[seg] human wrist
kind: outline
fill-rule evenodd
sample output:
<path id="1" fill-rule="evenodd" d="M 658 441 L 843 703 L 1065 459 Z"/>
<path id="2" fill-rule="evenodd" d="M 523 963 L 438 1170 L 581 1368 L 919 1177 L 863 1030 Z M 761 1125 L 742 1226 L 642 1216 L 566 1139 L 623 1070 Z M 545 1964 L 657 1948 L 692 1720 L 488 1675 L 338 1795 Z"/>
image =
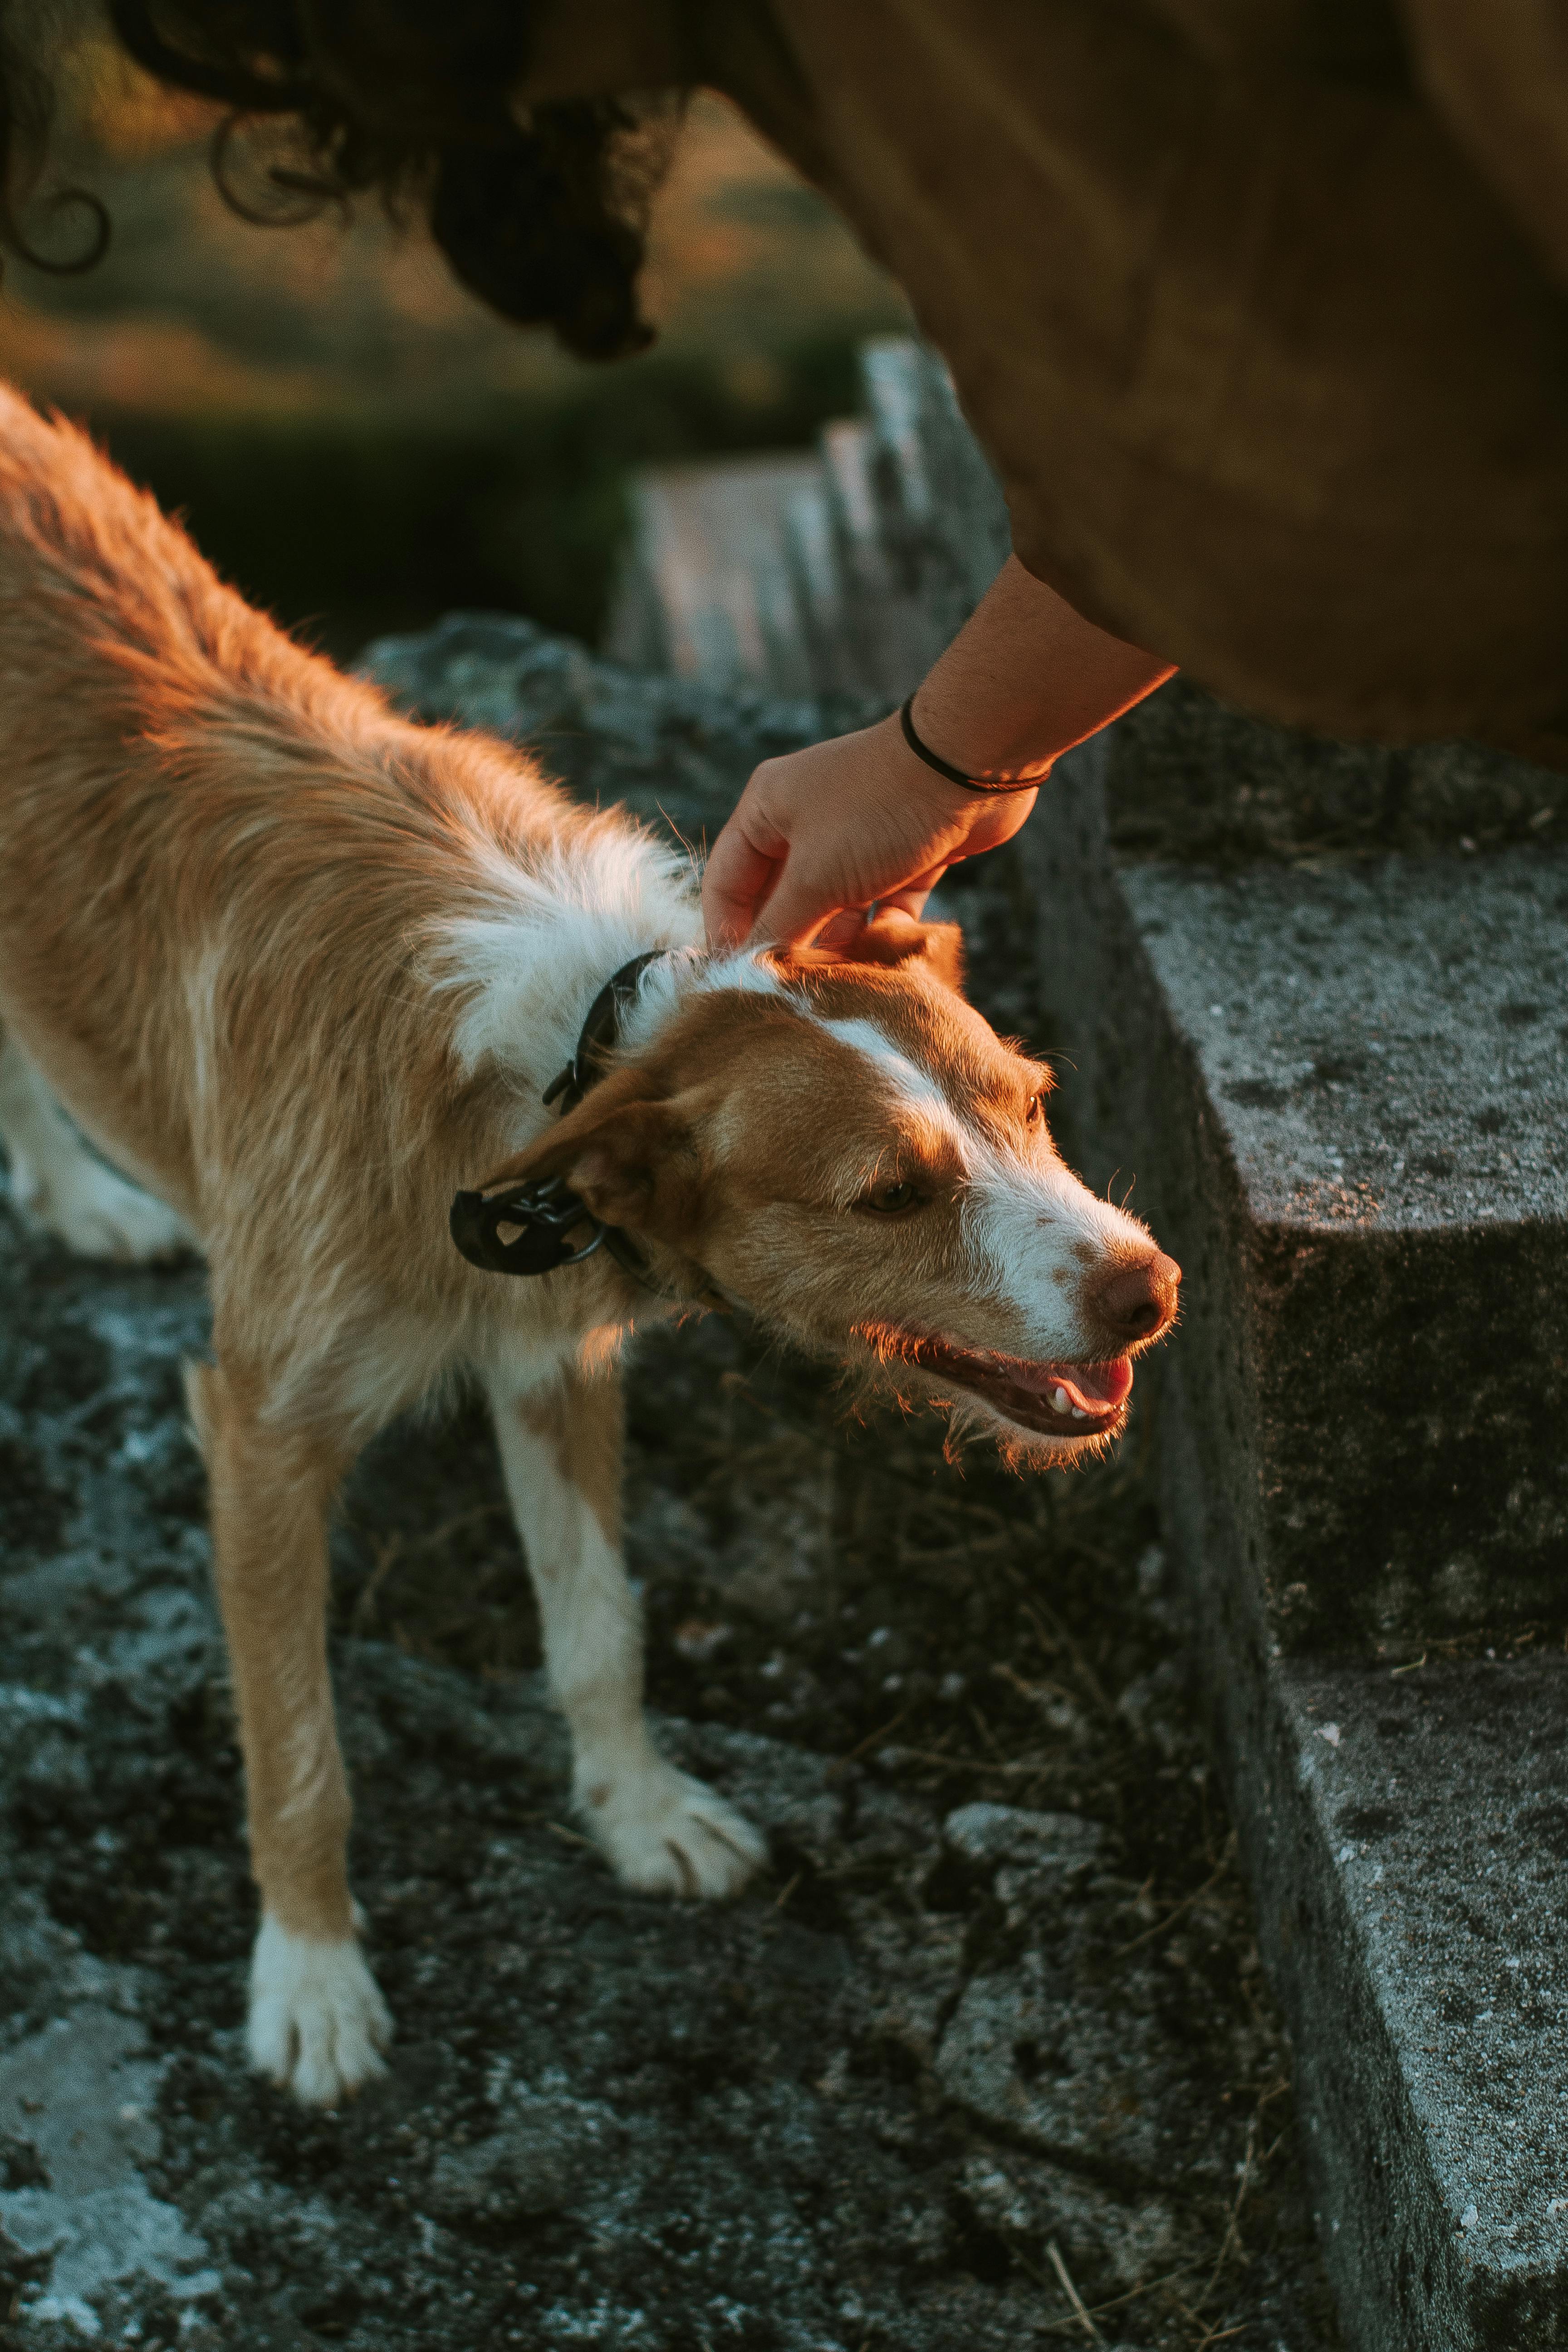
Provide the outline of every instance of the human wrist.
<path id="1" fill-rule="evenodd" d="M 920 804 L 934 820 L 942 815 L 967 822 L 976 804 L 984 803 L 988 794 L 946 778 L 910 747 L 898 710 L 878 723 L 876 731 L 880 740 L 882 772 L 900 805 Z"/>
<path id="2" fill-rule="evenodd" d="M 921 741 L 932 754 L 971 778 L 1007 785 L 1043 782 L 1072 735 L 1059 724 L 1058 682 L 1047 665 L 1004 665 L 983 657 L 991 650 L 972 623 L 921 681 L 910 699 L 910 719 Z"/>
<path id="3" fill-rule="evenodd" d="M 945 755 L 928 740 L 923 720 L 917 720 L 916 712 L 921 692 L 918 688 L 900 706 L 896 716 L 906 749 L 929 771 L 950 786 L 973 794 L 1003 794 L 1037 788 L 1049 777 L 1055 755 L 1026 764 L 1004 764 L 981 772 Z"/>
<path id="4" fill-rule="evenodd" d="M 880 772 L 885 810 L 900 825 L 920 829 L 928 844 L 942 843 L 941 856 L 945 862 L 972 854 L 971 844 L 984 847 L 1009 837 L 1034 807 L 1037 788 L 1033 781 L 1002 791 L 978 790 L 947 781 L 910 751 L 896 711 L 876 727 L 881 748 Z"/>

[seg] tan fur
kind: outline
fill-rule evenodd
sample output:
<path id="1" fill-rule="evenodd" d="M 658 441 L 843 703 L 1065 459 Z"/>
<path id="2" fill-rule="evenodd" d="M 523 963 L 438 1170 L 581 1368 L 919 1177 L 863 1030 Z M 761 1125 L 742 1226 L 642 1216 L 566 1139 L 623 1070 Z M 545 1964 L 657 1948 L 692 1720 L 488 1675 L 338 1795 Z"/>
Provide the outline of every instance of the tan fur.
<path id="1" fill-rule="evenodd" d="M 621 1461 L 625 1420 L 621 1387 L 611 1373 L 591 1380 L 568 1371 L 559 1384 L 524 1398 L 519 1408 L 523 1422 L 550 1447 L 561 1476 L 583 1496 L 610 1546 L 617 1546 L 621 1538 Z"/>
<path id="2" fill-rule="evenodd" d="M 0 700 L 7 724 L 0 802 L 0 1129 L 13 1156 L 16 1192 L 78 1244 L 153 1256 L 187 1223 L 210 1259 L 216 1362 L 191 1373 L 190 1405 L 210 1481 L 214 1559 L 245 1753 L 252 1862 L 264 1908 L 252 1976 L 251 2053 L 307 2099 L 332 2100 L 375 2071 L 389 2025 L 356 1947 L 345 1864 L 350 1801 L 334 1728 L 324 1642 L 327 1512 L 346 1466 L 372 1431 L 443 1381 L 469 1373 L 486 1385 L 542 1610 L 548 1666 L 573 1730 L 576 1794 L 594 1834 L 629 1885 L 679 1894 L 730 1892 L 762 1858 L 756 1832 L 657 1755 L 641 1717 L 641 1630 L 619 1553 L 620 1344 L 635 1319 L 720 1286 L 865 1381 L 987 1418 L 964 1384 L 913 1372 L 887 1336 L 922 1331 L 1013 1361 L 1060 1325 L 1076 1360 L 1133 1352 L 1101 1307 L 1112 1274 L 1155 1262 L 1142 1228 L 1085 1194 L 1057 1160 L 1037 1107 L 1049 1075 L 1000 1043 L 956 993 L 957 936 L 901 922 L 874 926 L 857 964 L 813 954 L 729 982 L 703 977 L 690 896 L 619 949 L 681 948 L 685 979 L 656 1031 L 562 1120 L 539 1106 L 552 1042 L 525 990 L 483 1052 L 459 1050 L 462 1025 L 490 983 L 451 945 L 509 907 L 507 876 L 586 877 L 647 856 L 624 815 L 584 812 L 503 744 L 398 719 L 377 693 L 301 650 L 218 582 L 184 537 L 73 431 L 0 393 Z M 646 1251 L 658 1298 L 601 1252 L 584 1266 L 524 1282 L 473 1269 L 447 1237 L 450 1197 L 478 1181 L 557 1172 Z M 163 1212 L 83 1160 L 38 1076 L 92 1139 L 167 1207 Z M 1002 1424 L 1003 1444 L 1043 1462 L 1101 1442 Z M 918 1179 L 917 1213 L 882 1215 L 877 1187 Z M 607 970 L 569 973 L 580 1021 Z"/>
<path id="3" fill-rule="evenodd" d="M 187 1391 L 210 1482 L 216 1582 L 233 1670 L 235 1697 L 247 1765 L 247 1824 L 255 1874 L 278 1918 L 291 1932 L 322 1937 L 347 1937 L 353 1927 L 342 1862 L 350 1818 L 347 1784 L 335 1734 L 326 1653 L 327 1508 L 353 1450 L 322 1429 L 268 1425 L 256 1389 L 209 1366 L 192 1366 L 187 1371 Z"/>

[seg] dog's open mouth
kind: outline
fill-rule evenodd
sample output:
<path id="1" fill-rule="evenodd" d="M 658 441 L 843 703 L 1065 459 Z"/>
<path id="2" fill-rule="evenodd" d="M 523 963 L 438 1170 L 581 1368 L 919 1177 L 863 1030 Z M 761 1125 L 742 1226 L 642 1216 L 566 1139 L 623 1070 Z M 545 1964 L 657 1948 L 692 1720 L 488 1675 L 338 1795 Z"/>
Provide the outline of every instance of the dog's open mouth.
<path id="1" fill-rule="evenodd" d="M 865 1333 L 885 1360 L 898 1357 L 982 1399 L 1016 1425 L 1058 1438 L 1080 1440 L 1117 1433 L 1123 1423 L 1133 1379 L 1131 1363 L 1124 1357 L 1093 1364 L 1041 1363 L 961 1347 L 932 1337 L 882 1328 Z"/>

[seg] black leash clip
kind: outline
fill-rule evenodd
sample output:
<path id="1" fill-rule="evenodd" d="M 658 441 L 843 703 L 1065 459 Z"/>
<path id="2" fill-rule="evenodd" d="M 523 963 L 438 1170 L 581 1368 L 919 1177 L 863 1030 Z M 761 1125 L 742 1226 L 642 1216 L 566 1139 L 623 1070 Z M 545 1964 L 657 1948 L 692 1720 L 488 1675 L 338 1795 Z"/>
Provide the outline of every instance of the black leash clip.
<path id="1" fill-rule="evenodd" d="M 540 1276 L 585 1260 L 605 1242 L 608 1229 L 560 1177 L 531 1181 L 495 1194 L 459 1190 L 453 1201 L 449 1216 L 449 1233 L 458 1251 L 470 1263 L 486 1271 L 520 1276 Z M 592 1239 L 574 1248 L 568 1236 L 584 1223 L 592 1227 Z M 502 1238 L 502 1228 L 510 1229 L 510 1239 Z"/>

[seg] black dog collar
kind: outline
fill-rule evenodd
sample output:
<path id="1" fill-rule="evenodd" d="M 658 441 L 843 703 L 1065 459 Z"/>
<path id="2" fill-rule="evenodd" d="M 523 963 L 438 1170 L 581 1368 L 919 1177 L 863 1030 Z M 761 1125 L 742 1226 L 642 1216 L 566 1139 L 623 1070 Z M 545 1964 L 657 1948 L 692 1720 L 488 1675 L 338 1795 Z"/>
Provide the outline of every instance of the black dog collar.
<path id="1" fill-rule="evenodd" d="M 597 994 L 584 1021 L 573 1058 L 546 1087 L 541 1099 L 548 1108 L 560 1098 L 563 1117 L 575 1108 L 604 1070 L 604 1066 L 618 1041 L 621 1019 L 635 1002 L 642 973 L 669 950 L 659 950 L 642 952 L 618 969 Z"/>
<path id="2" fill-rule="evenodd" d="M 535 1276 L 583 1262 L 603 1244 L 623 1269 L 647 1285 L 647 1265 L 627 1234 L 595 1217 L 580 1198 L 559 1177 L 526 1181 L 491 1194 L 462 1190 L 454 1197 L 449 1217 L 450 1236 L 462 1256 L 485 1271 Z M 584 1021 L 573 1058 L 545 1089 L 542 1099 L 548 1106 L 560 1099 L 565 1117 L 602 1076 L 619 1037 L 621 1021 L 635 1001 L 642 972 L 669 950 L 655 950 L 639 954 L 617 970 L 596 996 Z M 570 1236 L 584 1225 L 592 1229 L 587 1240 L 575 1246 Z"/>

